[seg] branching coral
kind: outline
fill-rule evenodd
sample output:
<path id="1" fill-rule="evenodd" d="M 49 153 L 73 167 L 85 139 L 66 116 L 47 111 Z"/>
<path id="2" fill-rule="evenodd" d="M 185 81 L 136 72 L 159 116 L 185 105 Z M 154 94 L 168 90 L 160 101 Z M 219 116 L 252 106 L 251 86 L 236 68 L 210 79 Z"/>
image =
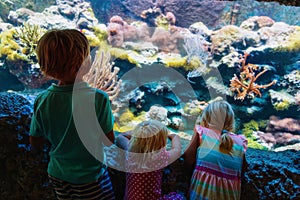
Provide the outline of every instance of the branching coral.
<path id="1" fill-rule="evenodd" d="M 259 89 L 264 89 L 276 83 L 276 80 L 273 80 L 271 83 L 263 85 L 259 85 L 254 82 L 263 74 L 268 70 L 266 69 L 265 69 L 257 74 L 254 72 L 258 70 L 258 66 L 257 66 L 253 64 L 246 64 L 245 65 L 248 54 L 245 54 L 243 59 L 242 62 L 241 72 L 239 76 L 239 78 L 235 73 L 233 78 L 231 79 L 230 90 L 234 92 L 238 92 L 235 98 L 244 101 L 245 97 L 249 96 L 253 97 L 257 95 L 261 97 L 261 93 Z"/>
<path id="2" fill-rule="evenodd" d="M 118 79 L 118 74 L 119 70 L 118 66 L 113 68 L 113 66 L 110 62 L 110 54 L 105 52 L 101 50 L 100 50 L 96 52 L 95 58 L 91 66 L 91 68 L 89 72 L 84 76 L 84 80 L 90 84 L 91 86 L 95 87 L 104 91 L 109 95 L 110 99 L 110 100 L 114 100 L 117 96 L 119 94 L 122 81 L 122 80 Z"/>
<path id="3" fill-rule="evenodd" d="M 35 51 L 38 41 L 42 35 L 46 30 L 43 29 L 37 25 L 33 25 L 26 23 L 24 23 L 20 28 L 16 30 L 16 35 L 15 33 L 14 37 L 16 41 L 21 47 L 21 52 L 28 57 L 28 61 L 32 63 L 36 63 L 36 55 Z"/>
<path id="4" fill-rule="evenodd" d="M 0 56 L 2 55 L 6 55 L 8 59 L 13 61 L 18 60 L 23 60 L 32 64 L 36 63 L 36 58 L 35 49 L 37 45 L 38 41 L 43 33 L 45 32 L 45 30 L 36 25 L 24 24 L 20 27 L 11 29 L 1 33 Z"/>
<path id="5" fill-rule="evenodd" d="M 8 60 L 25 60 L 27 59 L 25 55 L 21 53 L 20 52 L 20 47 L 16 41 L 14 39 L 14 35 L 16 32 L 15 28 L 12 28 L 1 33 L 0 36 L 0 55 L 1 57 L 5 55 L 5 57 L 6 55 Z"/>

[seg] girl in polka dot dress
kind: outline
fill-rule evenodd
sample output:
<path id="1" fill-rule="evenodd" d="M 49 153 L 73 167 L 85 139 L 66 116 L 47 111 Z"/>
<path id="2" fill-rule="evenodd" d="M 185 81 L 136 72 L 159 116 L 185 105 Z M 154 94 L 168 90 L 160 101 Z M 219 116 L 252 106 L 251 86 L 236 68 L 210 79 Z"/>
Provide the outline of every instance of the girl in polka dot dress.
<path id="1" fill-rule="evenodd" d="M 156 120 L 148 120 L 137 125 L 130 136 L 130 140 L 128 140 L 127 144 L 122 141 L 123 145 L 128 151 L 126 159 L 126 168 L 127 172 L 126 177 L 126 181 L 125 200 L 183 200 L 184 198 L 180 195 L 174 192 L 173 192 L 168 195 L 162 195 L 161 185 L 162 187 L 162 169 L 169 164 L 179 158 L 181 151 L 181 146 L 179 137 L 175 134 L 169 134 L 169 131 L 165 125 Z M 172 139 L 172 148 L 168 151 L 166 150 L 167 138 Z M 125 138 L 124 136 L 120 136 Z"/>

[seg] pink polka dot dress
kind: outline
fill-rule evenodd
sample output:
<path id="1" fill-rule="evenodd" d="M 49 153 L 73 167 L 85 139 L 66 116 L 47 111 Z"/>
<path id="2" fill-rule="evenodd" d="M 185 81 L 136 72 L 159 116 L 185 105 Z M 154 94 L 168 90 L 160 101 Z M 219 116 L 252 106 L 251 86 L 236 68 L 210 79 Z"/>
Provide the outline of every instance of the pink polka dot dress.
<path id="1" fill-rule="evenodd" d="M 158 169 L 153 171 L 141 173 L 127 173 L 126 178 L 126 183 L 125 200 L 179 200 L 183 200 L 182 196 L 176 193 L 172 193 L 168 195 L 162 195 L 162 189 L 161 191 L 162 181 L 162 168 L 167 165 L 169 157 L 169 153 L 164 149 L 159 154 L 156 160 L 150 164 L 153 169 Z M 129 163 L 133 160 L 127 158 L 127 160 Z M 130 171 L 135 171 L 132 167 Z"/>

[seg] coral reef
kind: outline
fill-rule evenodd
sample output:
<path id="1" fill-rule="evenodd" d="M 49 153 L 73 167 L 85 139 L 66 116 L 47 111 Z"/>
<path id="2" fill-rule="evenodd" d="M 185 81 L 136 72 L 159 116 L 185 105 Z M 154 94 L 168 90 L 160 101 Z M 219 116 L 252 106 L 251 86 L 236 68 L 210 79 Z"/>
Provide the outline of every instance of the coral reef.
<path id="1" fill-rule="evenodd" d="M 0 109 L 0 138 L 2 142 L 0 150 L 0 158 L 1 162 L 0 167 L 2 172 L 0 178 L 0 188 L 1 198 L 9 200 L 20 199 L 42 199 L 51 200 L 55 198 L 50 187 L 49 189 L 49 184 L 47 176 L 47 161 L 44 160 L 48 158 L 47 152 L 44 152 L 39 155 L 34 155 L 30 152 L 29 137 L 29 128 L 32 112 L 32 102 L 29 102 L 27 98 L 17 94 L 11 93 L 0 93 L 0 102 L 1 100 Z"/>
<path id="2" fill-rule="evenodd" d="M 24 24 L 18 27 L 10 29 L 6 31 L 1 33 L 1 49 L 0 56 L 7 56 L 8 60 L 15 61 L 22 60 L 26 61 L 31 64 L 36 63 L 37 61 L 35 51 L 36 46 L 38 41 L 41 36 L 45 31 L 45 30 L 36 25 L 32 25 L 27 23 L 24 23 Z"/>
<path id="3" fill-rule="evenodd" d="M 243 35 L 240 29 L 236 26 L 232 25 L 227 25 L 229 26 L 225 26 L 220 29 L 216 30 L 212 32 L 210 37 L 211 41 L 211 45 L 212 53 L 215 55 L 226 55 L 229 51 L 230 53 L 230 47 L 232 44 L 233 43 L 239 43 L 243 42 Z"/>
<path id="4" fill-rule="evenodd" d="M 300 2 L 296 0 L 258 0 L 256 1 L 267 2 L 279 2 L 281 4 L 288 6 L 300 6 Z"/>
<path id="5" fill-rule="evenodd" d="M 184 113 L 188 116 L 195 118 L 193 119 L 197 118 L 208 104 L 208 103 L 204 101 L 193 100 L 191 101 L 186 103 L 186 104 L 183 109 Z"/>
<path id="6" fill-rule="evenodd" d="M 128 124 L 129 122 L 133 121 L 134 117 L 135 117 L 133 113 L 128 109 L 129 110 L 127 110 L 121 114 L 118 121 L 120 126 L 124 126 Z"/>
<path id="7" fill-rule="evenodd" d="M 274 20 L 267 16 L 253 16 L 246 20 L 241 23 L 240 27 L 244 29 L 255 31 L 256 31 L 264 27 L 271 27 L 275 22 Z"/>
<path id="8" fill-rule="evenodd" d="M 49 81 L 49 79 L 43 76 L 39 69 L 39 67 L 36 63 L 36 56 L 34 50 L 38 40 L 39 36 L 39 28 L 33 28 L 26 24 L 27 28 L 21 29 L 23 32 L 21 39 L 17 28 L 13 28 L 5 31 L 1 33 L 0 50 L 0 57 L 5 59 L 5 64 L 3 67 L 8 69 L 10 73 L 18 78 L 18 80 L 24 84 L 26 88 L 40 88 L 41 86 Z"/>
<path id="9" fill-rule="evenodd" d="M 32 12 L 30 13 L 36 12 L 40 12 L 46 8 L 54 4 L 55 4 L 55 0 L 49 0 L 45 1 L 41 0 L 29 0 L 25 1 L 21 0 L 2 0 L 4 1 L 0 1 L 0 17 L 6 21 L 4 22 L 8 22 L 7 17 L 13 15 L 22 15 L 22 14 L 26 15 L 26 12 Z M 17 9 L 26 10 L 28 11 L 21 13 L 17 13 L 13 11 L 15 10 L 19 10 Z M 24 22 L 22 21 L 17 21 L 21 24 Z"/>
<path id="10" fill-rule="evenodd" d="M 297 105 L 300 105 L 300 91 L 298 91 L 295 95 L 295 101 Z"/>
<path id="11" fill-rule="evenodd" d="M 167 109 L 163 107 L 158 105 L 153 105 L 155 106 L 151 106 L 149 110 L 146 114 L 146 117 L 150 119 L 154 119 L 159 121 L 166 125 L 167 127 L 170 123 L 170 120 L 168 118 L 168 111 Z"/>
<path id="12" fill-rule="evenodd" d="M 91 45 L 99 45 L 105 36 L 99 27 L 98 21 L 95 17 L 89 3 L 82 1 L 72 1 L 64 0 L 60 1 L 56 1 L 56 6 L 52 1 L 52 6 L 48 7 L 42 12 L 34 12 L 31 10 L 23 8 L 10 12 L 10 14 L 6 20 L 16 26 L 1 33 L 0 54 L 1 58 L 5 57 L 5 68 L 8 68 L 11 74 L 15 75 L 24 85 L 26 89 L 39 88 L 48 83 L 49 79 L 45 78 L 40 72 L 39 67 L 36 63 L 36 59 L 34 49 L 39 38 L 43 31 L 53 28 L 77 28 L 82 30 L 93 43 Z M 34 4 L 42 4 L 39 1 L 35 1 Z M 48 6 L 49 1 L 43 4 Z"/>
<path id="13" fill-rule="evenodd" d="M 276 150 L 277 148 L 296 144 L 300 144 L 300 121 L 296 119 L 290 118 L 280 118 L 275 116 L 271 116 L 268 120 L 259 121 L 257 122 L 253 120 L 247 123 L 243 123 L 244 127 L 242 133 L 246 135 L 248 140 L 248 145 L 252 148 L 261 149 Z"/>
<path id="14" fill-rule="evenodd" d="M 36 54 L 35 51 L 37 44 L 39 40 L 42 35 L 47 30 L 40 28 L 40 27 L 36 25 L 32 25 L 27 23 L 25 23 L 18 29 L 16 29 L 16 34 L 14 37 L 17 43 L 18 42 L 21 47 L 21 52 L 27 57 L 27 61 L 31 64 L 33 64 L 37 62 Z"/>
<path id="15" fill-rule="evenodd" d="M 0 56 L 6 56 L 8 60 L 27 60 L 27 58 L 25 54 L 23 54 L 18 43 L 15 41 L 14 36 L 16 34 L 16 30 L 17 29 L 14 28 L 1 32 L 0 49 Z"/>
<path id="16" fill-rule="evenodd" d="M 198 34 L 185 34 L 184 41 L 184 49 L 186 50 L 188 59 L 187 62 L 190 62 L 193 56 L 198 57 L 201 62 L 202 65 L 206 65 L 209 55 L 208 48 L 207 50 L 208 43 L 202 35 L 201 33 L 196 33 Z"/>
<path id="17" fill-rule="evenodd" d="M 283 90 L 278 91 L 270 90 L 269 92 L 271 99 L 272 104 L 275 109 L 278 110 L 286 110 L 291 106 L 295 104 L 295 99 L 292 95 L 287 92 Z"/>
<path id="18" fill-rule="evenodd" d="M 93 34 L 89 34 L 91 33 L 85 31 L 85 29 L 81 31 L 85 34 L 89 41 L 89 43 L 91 47 L 95 47 L 102 46 L 105 41 L 106 43 L 108 35 L 107 31 L 107 27 L 103 24 L 98 24 L 100 25 L 96 25 L 92 28 L 93 30 Z"/>
<path id="19" fill-rule="evenodd" d="M 121 83 L 117 76 L 119 67 L 122 74 L 136 66 L 143 68 L 158 64 L 164 67 L 172 67 L 188 79 L 194 90 L 179 92 L 185 98 L 190 99 L 194 91 L 199 99 L 208 101 L 212 91 L 219 95 L 225 95 L 234 106 L 237 114 L 237 122 L 244 126 L 243 133 L 247 135 L 250 148 L 270 149 L 299 142 L 299 133 L 290 127 L 298 127 L 300 98 L 299 85 L 299 32 L 299 8 L 278 7 L 276 3 L 264 4 L 248 0 L 235 2 L 215 1 L 176 0 L 166 1 L 144 1 L 130 0 L 80 1 L 58 0 L 44 11 L 35 9 L 36 4 L 44 4 L 41 0 L 30 2 L 23 9 L 25 2 L 11 0 L 11 2 L 20 2 L 9 14 L 5 11 L 0 13 L 0 29 L 1 33 L 0 52 L 0 68 L 18 78 L 28 88 L 39 88 L 48 81 L 39 73 L 39 67 L 35 64 L 34 49 L 37 36 L 26 32 L 35 32 L 35 26 L 46 29 L 55 28 L 79 28 L 88 38 L 93 49 L 99 46 L 109 52 L 118 65 L 111 63 L 106 53 L 99 51 L 96 55 L 92 68 L 87 77 L 91 85 L 107 91 L 115 107 L 116 131 L 128 131 L 138 123 L 150 116 L 163 120 L 171 127 L 177 130 L 185 123 L 184 118 L 193 119 L 201 112 L 202 104 L 197 100 L 187 103 L 182 109 L 180 105 L 185 101 L 172 94 L 172 90 L 180 87 L 180 80 L 174 80 L 171 88 L 162 83 L 142 85 L 132 94 L 119 95 Z M 48 187 L 24 185 L 24 182 L 48 184 L 44 180 L 34 180 L 26 173 L 31 171 L 30 166 L 39 173 L 45 167 L 45 163 L 32 164 L 33 160 L 28 154 L 28 135 L 16 134 L 16 132 L 28 132 L 28 123 L 22 120 L 31 112 L 26 101 L 23 106 L 7 97 L 0 100 L 9 101 L 19 106 L 22 112 L 13 106 L 7 106 L 17 111 L 17 113 L 1 114 L 0 122 L 6 121 L 1 129 L 2 140 L 11 141 L 2 148 L 10 149 L 1 155 L 3 174 L 0 178 L 4 178 L 1 197 L 8 199 L 47 199 L 43 191 L 51 193 Z M 247 157 L 251 162 L 244 180 L 243 199 L 266 199 L 270 198 L 295 199 L 299 198 L 298 171 L 292 167 L 298 167 L 299 152 L 293 151 L 282 152 L 279 156 L 289 156 L 290 161 L 284 161 L 271 152 L 263 152 L 250 149 Z M 166 171 L 164 190 L 180 190 L 188 185 L 182 181 L 188 178 L 171 166 Z M 275 114 L 283 119 L 269 119 L 268 130 L 260 119 L 266 119 Z M 12 6 L 6 1 L 1 1 L 0 11 Z M 250 54 L 249 58 L 245 56 L 240 67 L 240 60 L 244 53 Z M 153 102 L 164 106 L 164 110 L 153 106 Z M 189 138 L 189 133 L 180 132 L 181 137 Z M 268 82 L 273 76 L 281 83 Z M 233 92 L 238 93 L 234 96 L 243 101 L 234 101 Z M 265 158 L 275 162 L 278 166 L 268 163 Z M 261 90 L 272 85 L 272 89 L 267 91 Z M 22 148 L 11 147 L 15 142 Z M 127 80 L 127 86 L 136 84 Z M 17 163 L 13 157 L 17 157 L 22 163 Z M 215 77 L 217 71 L 223 77 Z M 123 109 L 129 104 L 130 110 Z M 262 81 L 262 85 L 258 85 L 258 81 Z M 262 98 L 246 98 L 259 96 Z M 103 24 L 99 25 L 98 18 Z M 232 90 L 227 89 L 230 84 Z M 17 170 L 12 167 L 17 166 Z"/>
<path id="20" fill-rule="evenodd" d="M 245 65 L 248 54 L 245 54 L 243 59 L 242 62 L 241 72 L 239 76 L 239 77 L 235 74 L 233 78 L 231 80 L 230 86 L 232 91 L 237 92 L 237 94 L 235 98 L 243 101 L 247 96 L 254 98 L 255 94 L 261 97 L 261 93 L 259 89 L 264 89 L 271 86 L 277 82 L 275 80 L 268 84 L 262 85 L 258 85 L 258 84 L 254 82 L 263 74 L 268 70 L 266 69 L 265 69 L 257 74 L 254 73 L 259 69 L 256 65 L 250 64 Z"/>
<path id="21" fill-rule="evenodd" d="M 283 43 L 280 47 L 276 48 L 279 50 L 277 51 L 298 52 L 300 51 L 300 26 L 295 26 L 295 28 L 294 30 Z"/>
<path id="22" fill-rule="evenodd" d="M 296 69 L 298 70 L 294 70 L 288 73 L 283 76 L 281 82 L 280 80 L 280 85 L 284 88 L 285 88 L 288 93 L 293 94 L 297 92 L 300 88 L 300 70 Z"/>
<path id="23" fill-rule="evenodd" d="M 122 85 L 122 80 L 118 79 L 118 74 L 119 70 L 118 66 L 113 68 L 113 66 L 110 62 L 110 54 L 105 52 L 101 50 L 98 50 L 95 55 L 95 57 L 90 70 L 84 77 L 84 80 L 88 83 L 93 87 L 97 88 L 106 92 L 109 96 L 110 100 L 114 100 L 118 95 L 120 91 L 121 83 Z"/>
<path id="24" fill-rule="evenodd" d="M 220 79 L 219 81 L 217 77 L 209 77 L 206 81 L 207 86 L 209 89 L 213 89 L 214 92 L 215 90 L 218 94 L 232 96 L 231 90 L 229 90 L 227 86 L 222 83 Z"/>
<path id="25" fill-rule="evenodd" d="M 263 145 L 259 143 L 257 138 L 254 134 L 260 130 L 265 130 L 266 126 L 266 125 L 265 121 L 257 122 L 253 120 L 250 120 L 252 121 L 243 124 L 242 134 L 245 135 L 248 141 L 248 147 L 251 148 L 267 150 L 267 148 Z"/>

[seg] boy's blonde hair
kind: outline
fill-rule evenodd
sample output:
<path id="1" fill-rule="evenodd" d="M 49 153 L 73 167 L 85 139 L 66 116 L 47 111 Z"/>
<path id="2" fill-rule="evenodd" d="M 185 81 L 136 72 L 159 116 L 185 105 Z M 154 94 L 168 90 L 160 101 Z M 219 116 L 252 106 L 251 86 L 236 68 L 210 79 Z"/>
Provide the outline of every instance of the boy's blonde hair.
<path id="1" fill-rule="evenodd" d="M 87 57 L 90 53 L 90 48 L 89 43 L 85 35 L 79 31 L 75 29 L 66 29 L 62 30 L 54 29 L 46 32 L 40 39 L 37 46 L 37 52 L 38 62 L 42 71 L 45 75 L 50 76 L 56 79 L 61 80 L 67 75 L 75 78 L 82 64 Z"/>
<path id="2" fill-rule="evenodd" d="M 230 104 L 227 102 L 223 100 L 218 100 L 210 103 L 203 111 L 200 117 L 200 125 L 204 127 L 209 128 L 215 129 L 221 131 L 222 134 L 220 140 L 220 151 L 230 154 L 232 152 L 233 142 L 232 138 L 229 136 L 227 132 L 235 131 L 234 130 L 234 113 Z"/>
<path id="3" fill-rule="evenodd" d="M 167 127 L 159 121 L 150 119 L 152 120 L 149 120 L 141 123 L 136 126 L 133 132 L 132 137 L 129 142 L 129 151 L 136 153 L 148 153 L 156 151 L 161 149 L 165 147 L 167 142 L 167 138 L 169 131 Z"/>

